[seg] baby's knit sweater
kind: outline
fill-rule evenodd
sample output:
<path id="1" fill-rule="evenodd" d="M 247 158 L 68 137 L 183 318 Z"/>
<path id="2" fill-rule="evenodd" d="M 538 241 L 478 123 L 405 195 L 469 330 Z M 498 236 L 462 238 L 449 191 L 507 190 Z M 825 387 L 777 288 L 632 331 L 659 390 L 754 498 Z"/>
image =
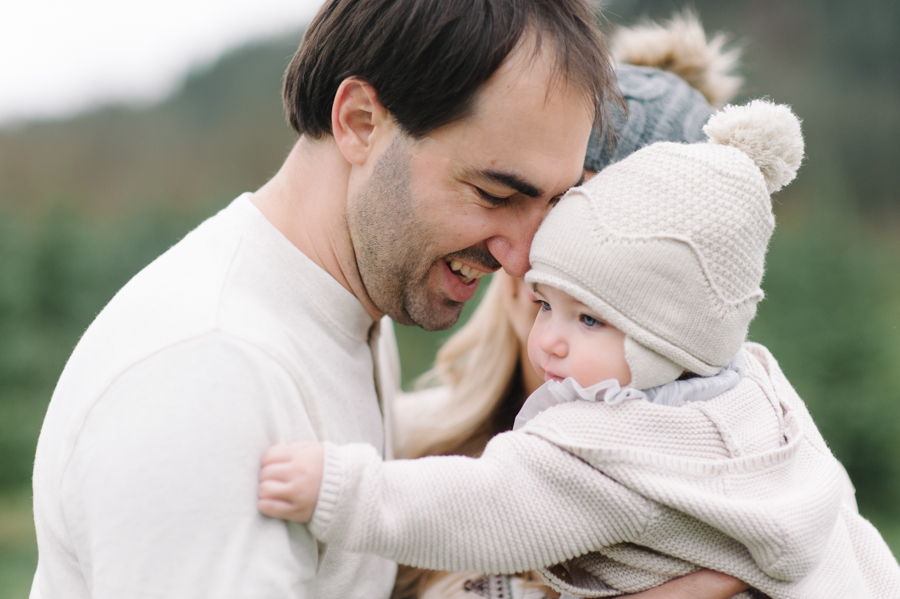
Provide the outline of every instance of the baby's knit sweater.
<path id="1" fill-rule="evenodd" d="M 547 409 L 519 430 L 495 436 L 479 459 L 453 456 L 383 462 L 370 446 L 326 444 L 324 476 L 310 530 L 317 538 L 346 550 L 378 554 L 408 565 L 436 570 L 511 573 L 537 569 L 558 592 L 599 598 L 641 591 L 703 567 L 734 575 L 774 599 L 900 598 L 900 568 L 882 538 L 846 498 L 844 472 L 827 447 L 803 404 L 765 347 L 747 343 L 747 373 L 739 385 L 713 399 L 674 408 L 637 400 L 614 405 L 576 400 Z"/>

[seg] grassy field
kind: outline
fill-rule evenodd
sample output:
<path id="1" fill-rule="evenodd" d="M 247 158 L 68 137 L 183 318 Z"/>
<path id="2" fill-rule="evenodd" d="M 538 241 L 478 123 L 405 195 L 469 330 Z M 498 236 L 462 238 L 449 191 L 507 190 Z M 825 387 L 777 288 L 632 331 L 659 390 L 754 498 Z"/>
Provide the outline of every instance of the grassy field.
<path id="1" fill-rule="evenodd" d="M 8 491 L 0 496 L 0 599 L 24 599 L 28 596 L 37 561 L 37 551 L 32 514 L 30 488 L 25 488 Z"/>

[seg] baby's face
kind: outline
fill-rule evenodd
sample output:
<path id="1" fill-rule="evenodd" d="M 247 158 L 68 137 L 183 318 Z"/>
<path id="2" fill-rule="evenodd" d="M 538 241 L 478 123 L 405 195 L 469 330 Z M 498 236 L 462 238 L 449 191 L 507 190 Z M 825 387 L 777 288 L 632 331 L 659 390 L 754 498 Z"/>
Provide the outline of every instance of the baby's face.
<path id="1" fill-rule="evenodd" d="M 616 379 L 623 387 L 630 382 L 631 374 L 625 358 L 624 346 L 625 336 L 622 331 L 604 322 L 594 311 L 566 293 L 554 288 L 538 284 L 535 290 L 540 309 L 528 339 L 528 354 L 534 370 L 547 381 L 572 377 L 584 388 L 609 379 Z"/>

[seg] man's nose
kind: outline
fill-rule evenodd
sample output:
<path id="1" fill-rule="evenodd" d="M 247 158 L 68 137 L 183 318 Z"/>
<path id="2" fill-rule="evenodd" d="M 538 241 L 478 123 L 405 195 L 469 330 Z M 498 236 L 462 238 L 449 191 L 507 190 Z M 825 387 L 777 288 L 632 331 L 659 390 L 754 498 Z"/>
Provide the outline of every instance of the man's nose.
<path id="1" fill-rule="evenodd" d="M 531 202 L 529 206 L 508 219 L 502 232 L 487 241 L 488 249 L 510 276 L 522 278 L 530 268 L 529 257 L 530 248 L 534 237 L 542 221 L 546 211 L 539 202 Z"/>

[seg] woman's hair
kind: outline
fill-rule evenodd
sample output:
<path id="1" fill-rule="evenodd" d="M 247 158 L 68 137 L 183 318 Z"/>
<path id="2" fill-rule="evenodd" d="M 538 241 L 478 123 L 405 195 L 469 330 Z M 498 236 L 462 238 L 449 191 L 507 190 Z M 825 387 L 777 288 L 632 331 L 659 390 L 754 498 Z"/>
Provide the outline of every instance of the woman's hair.
<path id="1" fill-rule="evenodd" d="M 521 372 L 519 342 L 509 318 L 504 300 L 505 286 L 514 283 L 510 279 L 495 277 L 468 322 L 455 333 L 438 351 L 434 367 L 419 378 L 415 386 L 419 389 L 437 384 L 446 387 L 450 395 L 432 411 L 421 415 L 414 430 L 410 431 L 404 457 L 415 458 L 430 455 L 464 455 L 478 457 L 491 437 L 512 428 L 513 421 L 526 395 Z M 400 565 L 392 597 L 396 599 L 418 598 L 443 573 Z"/>
<path id="2" fill-rule="evenodd" d="M 453 335 L 438 352 L 433 369 L 425 373 L 416 383 L 417 389 L 442 384 L 449 392 L 449 398 L 416 423 L 416 429 L 410 432 L 406 455 L 411 458 L 429 455 L 478 455 L 491 437 L 510 428 L 525 394 L 519 362 L 519 342 L 504 305 L 504 286 L 513 282 L 494 278 L 468 322 Z"/>

